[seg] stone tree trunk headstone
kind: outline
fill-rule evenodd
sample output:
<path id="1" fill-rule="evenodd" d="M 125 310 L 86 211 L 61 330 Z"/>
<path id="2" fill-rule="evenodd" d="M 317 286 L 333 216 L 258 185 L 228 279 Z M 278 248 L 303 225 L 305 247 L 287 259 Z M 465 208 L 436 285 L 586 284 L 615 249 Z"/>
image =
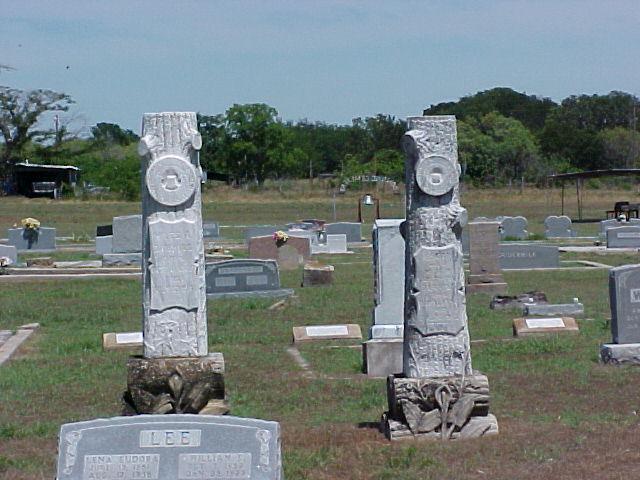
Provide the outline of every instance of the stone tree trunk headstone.
<path id="1" fill-rule="evenodd" d="M 469 336 L 467 324 L 461 233 L 467 218 L 466 210 L 460 205 L 458 185 L 460 172 L 458 160 L 456 122 L 452 115 L 408 118 L 409 130 L 402 139 L 406 155 L 406 221 L 403 228 L 405 243 L 405 277 L 403 375 L 388 377 L 387 386 L 389 409 L 383 416 L 382 427 L 389 440 L 416 437 L 451 439 L 475 437 L 498 432 L 496 417 L 489 414 L 489 389 L 487 377 L 472 370 Z"/>
<path id="2" fill-rule="evenodd" d="M 195 113 L 170 112 L 144 115 L 142 136 L 139 147 L 142 168 L 143 290 L 143 357 L 130 357 L 128 364 L 128 389 L 125 395 L 125 413 L 224 413 L 224 361 L 221 353 L 208 354 L 206 303 L 205 257 L 203 241 L 201 206 L 201 185 L 202 171 L 199 164 L 198 151 L 201 145 L 201 138 L 198 132 Z"/>

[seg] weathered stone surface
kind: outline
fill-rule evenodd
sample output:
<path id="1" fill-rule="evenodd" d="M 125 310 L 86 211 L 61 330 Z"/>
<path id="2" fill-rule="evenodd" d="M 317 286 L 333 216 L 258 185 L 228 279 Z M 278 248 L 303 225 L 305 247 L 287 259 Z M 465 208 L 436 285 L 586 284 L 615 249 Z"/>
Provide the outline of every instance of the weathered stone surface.
<path id="1" fill-rule="evenodd" d="M 16 247 L 17 251 L 51 251 L 56 249 L 56 228 L 41 227 L 37 229 L 13 228 L 8 229 L 8 244 Z"/>
<path id="2" fill-rule="evenodd" d="M 227 416 L 182 414 L 178 415 L 146 415 L 134 417 L 118 417 L 65 424 L 60 428 L 58 451 L 57 480 L 124 480 L 143 479 L 154 480 L 177 479 L 237 479 L 282 480 L 282 470 L 279 423 L 275 422 Z"/>
<path id="3" fill-rule="evenodd" d="M 552 334 L 579 334 L 579 328 L 574 318 L 570 317 L 551 317 L 547 318 L 517 318 L 513 320 L 513 334 L 518 337 L 527 336 L 534 336 Z"/>
<path id="4" fill-rule="evenodd" d="M 272 236 L 262 236 L 249 238 L 249 257 L 251 258 L 276 260 L 280 268 L 284 270 L 296 269 L 306 261 L 311 255 L 311 243 L 309 238 L 291 237 L 284 243 L 277 242 Z"/>
<path id="5" fill-rule="evenodd" d="M 470 274 L 467 280 L 466 293 L 484 293 L 497 294 L 506 293 L 507 287 L 501 273 L 499 255 L 499 221 L 472 221 L 468 225 L 470 240 L 469 262 Z"/>
<path id="6" fill-rule="evenodd" d="M 346 235 L 347 243 L 362 242 L 361 223 L 353 222 L 337 222 L 335 223 L 324 224 L 325 231 L 327 235 L 343 234 Z"/>
<path id="7" fill-rule="evenodd" d="M 0 257 L 4 257 L 9 259 L 12 265 L 16 265 L 18 261 L 18 257 L 17 248 L 12 245 L 0 245 Z"/>
<path id="8" fill-rule="evenodd" d="M 127 216 L 118 216 L 113 218 L 113 232 L 112 249 L 113 253 L 133 253 L 142 251 L 142 215 L 129 215 Z"/>
<path id="9" fill-rule="evenodd" d="M 128 266 L 142 266 L 142 255 L 139 251 L 138 253 L 107 253 L 103 254 L 102 259 L 102 263 L 103 267 Z"/>
<path id="10" fill-rule="evenodd" d="M 305 287 L 318 286 L 331 285 L 333 282 L 333 277 L 334 267 L 331 265 L 325 265 L 314 262 L 312 263 L 305 263 L 303 270 L 303 275 L 302 286 Z"/>
<path id="11" fill-rule="evenodd" d="M 272 260 L 238 259 L 207 263 L 206 270 L 207 298 L 241 298 L 255 296 L 259 297 L 268 296 L 287 296 L 293 293 L 293 289 L 281 289 L 277 263 Z"/>
<path id="12" fill-rule="evenodd" d="M 373 338 L 363 343 L 363 370 L 369 377 L 376 378 L 385 378 L 390 375 L 396 375 L 401 374 L 403 366 L 402 364 L 403 356 L 403 341 L 402 337 L 393 337 L 391 338 Z"/>
<path id="13" fill-rule="evenodd" d="M 558 246 L 531 244 L 509 243 L 502 243 L 499 247 L 499 260 L 501 269 L 519 269 L 542 268 L 556 268 L 560 267 L 559 254 Z"/>
<path id="14" fill-rule="evenodd" d="M 407 429 L 414 438 L 425 435 L 448 439 L 459 436 L 472 417 L 488 415 L 488 382 L 473 373 L 465 302 L 463 256 L 460 237 L 467 220 L 466 210 L 460 205 L 458 183 L 460 168 L 457 158 L 457 138 L 455 117 L 451 116 L 410 117 L 407 124 L 410 129 L 402 140 L 406 155 L 406 221 L 403 228 L 405 243 L 405 283 L 403 361 L 403 378 L 389 377 L 387 387 L 389 411 L 383 417 L 382 428 L 390 440 L 406 437 Z M 492 266 L 479 263 L 474 274 L 485 275 L 499 273 L 497 258 L 498 223 L 490 224 L 495 253 Z M 482 435 L 493 429 L 472 428 L 469 434 Z"/>
<path id="15" fill-rule="evenodd" d="M 525 305 L 533 303 L 540 305 L 547 303 L 547 298 L 544 292 L 533 291 L 517 295 L 518 296 L 511 296 L 497 295 L 493 297 L 490 303 L 490 308 L 492 309 L 501 310 L 515 308 L 520 310 L 524 309 Z"/>
<path id="16" fill-rule="evenodd" d="M 95 239 L 96 250 L 96 254 L 101 255 L 109 254 L 113 253 L 113 238 L 112 234 L 107 236 L 97 236 Z"/>
<path id="17" fill-rule="evenodd" d="M 372 234 L 374 279 L 374 296 L 373 325 L 404 325 L 404 312 L 405 248 L 405 242 L 400 232 L 400 226 L 405 219 L 380 219 L 375 221 Z"/>
<path id="18" fill-rule="evenodd" d="M 128 389 L 123 397 L 125 414 L 141 414 L 198 413 L 212 399 L 225 399 L 224 380 L 224 361 L 222 354 L 214 353 L 209 356 L 193 358 L 156 358 L 130 357 L 127 363 L 128 376 L 127 381 Z"/>
<path id="19" fill-rule="evenodd" d="M 611 269 L 609 273 L 609 285 L 610 301 L 612 317 L 611 323 L 613 342 L 619 344 L 636 343 L 640 343 L 640 264 L 626 265 Z"/>
<path id="20" fill-rule="evenodd" d="M 507 238 L 514 239 L 523 240 L 528 238 L 529 234 L 527 230 L 528 222 L 526 218 L 522 216 L 518 216 L 514 217 L 504 217 L 500 224 L 500 233 L 502 240 Z"/>
<path id="21" fill-rule="evenodd" d="M 572 228 L 572 220 L 567 216 L 548 216 L 544 222 L 545 230 L 544 234 L 546 238 L 552 238 L 575 237 L 577 233 Z"/>
<path id="22" fill-rule="evenodd" d="M 196 114 L 192 112 L 168 112 L 144 115 L 142 135 L 138 149 L 142 159 L 143 190 L 142 194 L 143 248 L 143 302 L 144 354 L 146 358 L 206 356 L 207 351 L 206 290 L 200 188 L 202 175 L 197 152 L 201 145 L 201 137 L 197 130 Z M 116 223 L 114 218 L 114 249 L 117 235 Z"/>
<path id="23" fill-rule="evenodd" d="M 606 242 L 607 248 L 640 248 L 640 226 L 621 226 L 619 227 L 611 227 L 606 230 Z"/>
<path id="24" fill-rule="evenodd" d="M 35 258 L 30 258 L 26 260 L 27 267 L 54 267 L 54 261 L 52 257 L 37 257 Z"/>
<path id="25" fill-rule="evenodd" d="M 529 304 L 524 306 L 524 312 L 525 316 L 558 316 L 563 317 L 567 316 L 574 317 L 584 315 L 584 305 L 577 301 L 573 303 L 563 304 L 535 304 L 537 303 Z"/>
<path id="26" fill-rule="evenodd" d="M 635 365 L 640 365 L 640 343 L 626 343 L 624 344 L 602 344 L 600 352 L 600 358 L 603 364 L 620 365 L 624 365 L 628 364 Z"/>

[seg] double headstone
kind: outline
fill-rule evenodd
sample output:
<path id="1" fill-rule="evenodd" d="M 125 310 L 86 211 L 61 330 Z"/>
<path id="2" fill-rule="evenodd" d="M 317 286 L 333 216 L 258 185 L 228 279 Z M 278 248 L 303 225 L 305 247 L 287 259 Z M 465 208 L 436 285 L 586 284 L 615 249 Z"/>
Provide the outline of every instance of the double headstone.
<path id="1" fill-rule="evenodd" d="M 557 246 L 547 245 L 529 244 L 513 243 L 509 242 L 500 244 L 499 251 L 500 269 L 517 269 L 544 268 L 559 268 L 559 250 Z"/>
<path id="2" fill-rule="evenodd" d="M 562 215 L 564 216 L 548 216 L 544 222 L 545 230 L 544 234 L 546 238 L 553 238 L 576 237 L 576 232 L 572 228 L 572 221 L 568 216 Z"/>
<path id="3" fill-rule="evenodd" d="M 281 270 L 290 270 L 295 269 L 306 261 L 311 254 L 311 241 L 309 238 L 295 237 L 291 236 L 284 242 L 279 241 L 270 236 L 251 237 L 249 240 L 249 258 L 266 259 L 276 260 Z"/>
<path id="4" fill-rule="evenodd" d="M 65 424 L 60 428 L 58 451 L 57 480 L 87 480 L 92 479 L 111 480 L 156 479 L 237 479 L 282 480 L 282 467 L 279 424 L 275 422 L 227 416 L 177 414 L 179 415 L 147 415 L 135 417 L 118 417 Z"/>
<path id="5" fill-rule="evenodd" d="M 25 251 L 52 251 L 56 249 L 56 228 L 40 227 L 38 228 L 12 228 L 8 229 L 8 244 L 15 247 L 18 252 Z"/>
<path id="6" fill-rule="evenodd" d="M 512 239 L 523 240 L 528 238 L 528 232 L 527 230 L 528 222 L 526 218 L 522 216 L 518 216 L 514 217 L 503 217 L 501 220 L 500 229 L 501 239 Z"/>
<path id="7" fill-rule="evenodd" d="M 241 259 L 235 259 L 206 264 L 206 279 L 207 297 L 212 299 L 223 298 L 268 297 L 274 297 L 287 296 L 293 294 L 293 289 L 281 289 L 278 267 L 277 263 L 273 260 Z"/>
<path id="8" fill-rule="evenodd" d="M 402 139 L 406 155 L 406 221 L 404 225 L 405 255 L 403 365 L 402 376 L 389 376 L 387 382 L 387 394 L 389 409 L 383 416 L 381 427 L 389 439 L 399 439 L 412 436 L 439 439 L 467 438 L 497 433 L 498 428 L 496 418 L 489 414 L 489 387 L 487 377 L 474 371 L 472 366 L 464 287 L 463 255 L 459 236 L 467 217 L 466 210 L 460 205 L 459 186 L 460 166 L 458 162 L 456 120 L 454 116 L 410 117 L 408 123 L 409 130 Z M 492 225 L 497 243 L 498 222 Z M 437 400 L 433 402 L 433 396 L 423 392 L 434 392 Z M 497 266 L 497 246 L 495 260 Z"/>
<path id="9" fill-rule="evenodd" d="M 606 239 L 608 229 L 626 226 L 640 226 L 640 219 L 635 218 L 631 218 L 628 220 L 611 219 L 600 221 L 600 236 Z"/>
<path id="10" fill-rule="evenodd" d="M 405 242 L 401 234 L 400 230 L 403 219 L 379 219 L 374 222 L 372 234 L 374 279 L 374 308 L 372 314 L 373 323 L 370 329 L 370 339 L 363 343 L 363 367 L 368 376 L 375 377 L 386 377 L 392 374 L 400 374 L 402 370 L 402 342 L 404 323 Z"/>
<path id="11" fill-rule="evenodd" d="M 609 287 L 611 314 L 612 343 L 601 345 L 601 358 L 604 363 L 621 364 L 627 363 L 640 364 L 640 264 L 626 265 L 611 269 L 609 275 Z"/>
<path id="12" fill-rule="evenodd" d="M 606 242 L 607 248 L 640 248 L 640 225 L 636 226 L 632 225 L 627 226 L 611 227 L 606 230 Z"/>

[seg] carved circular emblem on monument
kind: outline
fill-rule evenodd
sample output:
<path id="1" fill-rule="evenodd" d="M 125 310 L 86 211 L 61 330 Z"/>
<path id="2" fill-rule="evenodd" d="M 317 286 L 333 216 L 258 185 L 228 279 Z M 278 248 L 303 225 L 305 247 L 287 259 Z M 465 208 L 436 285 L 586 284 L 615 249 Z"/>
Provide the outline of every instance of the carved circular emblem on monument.
<path id="1" fill-rule="evenodd" d="M 181 204 L 188 200 L 195 192 L 197 177 L 195 169 L 192 164 L 179 157 L 171 156 L 165 156 L 153 162 L 146 172 L 146 182 L 150 195 L 158 202 L 164 205 L 172 206 L 176 206 Z"/>
<path id="2" fill-rule="evenodd" d="M 452 189 L 458 182 L 458 177 L 459 173 L 453 163 L 446 158 L 438 155 L 434 155 L 420 159 L 416 167 L 416 180 L 419 187 L 423 192 L 429 195 L 438 196 L 443 195 Z"/>

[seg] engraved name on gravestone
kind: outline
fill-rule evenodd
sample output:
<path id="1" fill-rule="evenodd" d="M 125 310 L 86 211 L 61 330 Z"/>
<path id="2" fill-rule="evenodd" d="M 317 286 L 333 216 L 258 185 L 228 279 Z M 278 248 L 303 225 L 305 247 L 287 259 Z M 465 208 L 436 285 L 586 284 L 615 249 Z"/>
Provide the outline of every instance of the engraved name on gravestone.
<path id="1" fill-rule="evenodd" d="M 613 342 L 618 344 L 627 343 L 640 343 L 640 265 L 625 265 L 610 270 L 609 279 L 610 299 L 612 315 L 611 325 L 613 338 Z"/>
<path id="2" fill-rule="evenodd" d="M 499 247 L 499 260 L 501 269 L 517 269 L 540 268 L 559 268 L 559 250 L 557 246 L 546 245 L 526 244 L 502 243 Z"/>
<path id="3" fill-rule="evenodd" d="M 138 151 L 142 157 L 143 199 L 143 306 L 144 356 L 148 358 L 159 357 L 186 357 L 207 355 L 205 259 L 202 232 L 200 180 L 202 175 L 197 152 L 201 146 L 201 137 L 197 130 L 195 113 L 170 112 L 144 115 L 142 137 Z"/>
<path id="4" fill-rule="evenodd" d="M 607 229 L 606 236 L 607 248 L 640 248 L 640 226 L 621 226 L 619 227 L 611 227 Z"/>
<path id="5" fill-rule="evenodd" d="M 193 415 L 178 414 L 174 415 L 145 415 L 133 417 L 119 417 L 66 424 L 62 425 L 59 436 L 57 480 L 168 480 L 227 479 L 278 480 L 282 478 L 279 423 L 275 422 L 227 416 Z"/>

